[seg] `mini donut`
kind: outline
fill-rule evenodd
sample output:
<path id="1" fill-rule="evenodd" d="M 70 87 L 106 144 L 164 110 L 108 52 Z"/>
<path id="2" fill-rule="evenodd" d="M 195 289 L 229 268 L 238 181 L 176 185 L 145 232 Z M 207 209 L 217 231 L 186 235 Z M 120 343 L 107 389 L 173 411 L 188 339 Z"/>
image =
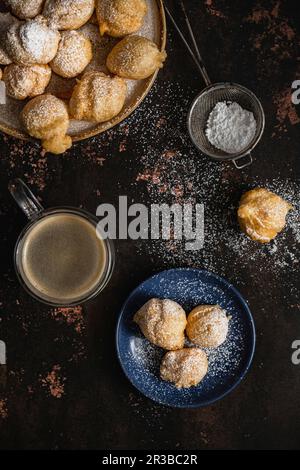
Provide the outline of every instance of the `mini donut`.
<path id="1" fill-rule="evenodd" d="M 13 24 L 8 30 L 6 36 L 6 46 L 8 54 L 14 63 L 22 65 L 43 64 L 47 64 L 53 59 L 57 52 L 60 39 L 59 31 L 49 28 L 46 21 L 41 15 L 35 18 L 22 23 Z"/>
<path id="2" fill-rule="evenodd" d="M 98 123 L 107 121 L 119 114 L 123 107 L 125 102 L 127 89 L 126 83 L 122 78 L 109 76 L 101 72 L 89 72 L 84 74 L 82 78 L 75 87 L 69 105 L 71 116 L 75 119 L 93 121 Z"/>
<path id="3" fill-rule="evenodd" d="M 152 298 L 137 311 L 134 316 L 134 322 L 138 324 L 143 334 L 152 344 L 168 350 L 177 350 L 183 348 L 185 339 L 184 332 L 187 320 L 185 312 L 181 306 L 173 300 Z"/>
<path id="4" fill-rule="evenodd" d="M 161 52 L 155 43 L 144 37 L 135 35 L 126 37 L 119 42 L 112 50 L 108 56 L 106 64 L 110 72 L 127 79 L 135 79 L 135 80 L 148 78 L 150 76 L 158 69 L 163 67 L 163 63 L 166 58 L 166 51 Z"/>
<path id="5" fill-rule="evenodd" d="M 141 27 L 145 16 L 147 12 L 147 5 L 145 0 L 96 0 L 96 9 L 101 35 L 107 34 L 114 37 L 122 37 L 138 31 Z"/>
<path id="6" fill-rule="evenodd" d="M 287 202 L 279 196 L 264 188 L 255 188 L 245 193 L 241 198 L 238 211 L 238 220 L 242 231 L 253 240 L 262 243 L 268 243 L 277 236 L 277 234 L 283 230 L 285 226 L 287 213 L 294 207 L 291 204 Z"/>
<path id="7" fill-rule="evenodd" d="M 82 34 L 76 31 L 63 31 L 61 34 L 61 40 L 59 44 L 58 51 L 55 57 L 50 64 L 52 69 L 56 74 L 66 78 L 73 78 L 83 72 L 92 59 L 93 55 L 91 41 Z"/>
<path id="8" fill-rule="evenodd" d="M 95 0 L 46 0 L 46 2 L 43 10 L 43 14 L 48 21 L 50 26 L 59 30 L 70 30 L 77 29 L 84 25 L 92 16 L 95 8 Z"/>
<path id="9" fill-rule="evenodd" d="M 51 78 L 51 68 L 47 65 L 38 65 L 24 66 L 15 64 L 11 64 L 6 67 L 4 71 L 3 80 L 5 82 L 7 95 L 18 100 L 23 100 L 29 97 L 34 97 L 43 94 Z"/>
<path id="10" fill-rule="evenodd" d="M 66 135 L 69 125 L 69 118 L 67 108 L 64 102 L 50 94 L 45 94 L 34 98 L 26 104 L 21 114 L 21 118 L 28 133 L 31 136 L 42 140 L 42 147 L 48 152 L 56 154 L 61 154 L 71 147 L 72 143 L 72 140 L 70 136 Z"/>
<path id="11" fill-rule="evenodd" d="M 41 13 L 45 0 L 5 0 L 6 5 L 9 7 L 12 13 L 21 19 L 30 19 L 35 17 Z"/>
<path id="12" fill-rule="evenodd" d="M 218 348 L 226 339 L 228 332 L 229 319 L 228 318 L 225 311 L 218 305 L 199 305 L 190 312 L 187 318 L 187 323 L 186 332 L 188 337 L 192 342 L 201 347 L 212 348 Z"/>
<path id="13" fill-rule="evenodd" d="M 162 360 L 160 368 L 160 375 L 163 380 L 171 382 L 179 389 L 182 388 L 189 388 L 198 385 L 204 378 L 208 371 L 208 361 L 206 353 L 200 349 L 196 348 L 185 348 L 175 351 L 170 351 L 166 353 Z"/>

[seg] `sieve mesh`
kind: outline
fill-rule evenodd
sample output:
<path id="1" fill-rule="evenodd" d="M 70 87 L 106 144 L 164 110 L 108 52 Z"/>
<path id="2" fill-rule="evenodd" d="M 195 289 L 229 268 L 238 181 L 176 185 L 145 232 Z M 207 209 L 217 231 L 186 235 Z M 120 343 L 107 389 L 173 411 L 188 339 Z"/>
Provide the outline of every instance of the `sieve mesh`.
<path id="1" fill-rule="evenodd" d="M 232 160 L 249 154 L 259 141 L 263 133 L 265 122 L 264 112 L 260 102 L 256 96 L 248 89 L 240 85 L 232 83 L 218 83 L 205 88 L 199 96 L 194 101 L 189 112 L 188 121 L 188 126 L 190 135 L 194 143 L 199 150 L 217 160 Z M 235 154 L 229 154 L 212 146 L 206 136 L 205 132 L 207 125 L 207 121 L 210 113 L 216 104 L 221 101 L 237 102 L 243 108 L 253 113 L 257 124 L 255 136 L 249 146 L 239 153 Z"/>

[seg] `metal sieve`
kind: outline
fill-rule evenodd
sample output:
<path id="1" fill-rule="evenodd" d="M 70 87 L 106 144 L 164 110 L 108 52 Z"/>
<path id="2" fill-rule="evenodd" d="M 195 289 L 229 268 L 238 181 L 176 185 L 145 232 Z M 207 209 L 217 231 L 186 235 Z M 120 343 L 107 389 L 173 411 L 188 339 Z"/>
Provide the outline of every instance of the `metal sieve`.
<path id="1" fill-rule="evenodd" d="M 256 95 L 246 88 L 238 84 L 232 83 L 217 83 L 206 87 L 195 99 L 192 104 L 188 114 L 188 128 L 190 136 L 194 144 L 198 149 L 212 158 L 219 161 L 232 160 L 236 167 L 240 169 L 252 163 L 252 159 L 251 152 L 260 140 L 264 130 L 265 122 L 264 112 L 261 104 Z M 210 113 L 216 104 L 221 101 L 235 102 L 245 109 L 252 112 L 256 121 L 256 133 L 249 145 L 241 152 L 234 154 L 230 154 L 216 148 L 209 141 L 205 133 L 208 118 Z"/>
<path id="2" fill-rule="evenodd" d="M 180 1 L 186 23 L 195 49 L 194 53 L 174 19 L 167 7 L 165 7 L 166 11 L 197 66 L 207 86 L 194 100 L 190 108 L 188 115 L 188 130 L 191 138 L 194 144 L 199 150 L 217 161 L 223 161 L 232 160 L 238 170 L 252 164 L 252 157 L 251 152 L 261 139 L 265 125 L 265 115 L 261 103 L 254 93 L 243 86 L 235 83 L 227 82 L 212 84 L 206 70 L 189 20 L 187 15 L 183 1 Z M 228 153 L 218 149 L 210 143 L 205 133 L 208 118 L 210 113 L 217 103 L 222 101 L 238 103 L 242 108 L 253 113 L 257 125 L 255 135 L 249 145 L 241 152 L 234 154 Z"/>

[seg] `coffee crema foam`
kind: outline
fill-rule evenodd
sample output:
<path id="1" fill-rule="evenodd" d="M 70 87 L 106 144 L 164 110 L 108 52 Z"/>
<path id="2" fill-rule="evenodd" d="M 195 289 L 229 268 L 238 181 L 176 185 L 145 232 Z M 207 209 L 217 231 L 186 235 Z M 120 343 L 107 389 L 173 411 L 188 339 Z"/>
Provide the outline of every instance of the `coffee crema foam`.
<path id="1" fill-rule="evenodd" d="M 105 244 L 97 235 L 96 226 L 80 215 L 64 213 L 49 215 L 35 223 L 27 232 L 20 247 L 20 254 L 18 262 L 21 275 L 29 290 L 44 300 L 59 304 L 73 303 L 87 297 L 96 290 L 101 281 L 107 262 L 107 256 Z"/>

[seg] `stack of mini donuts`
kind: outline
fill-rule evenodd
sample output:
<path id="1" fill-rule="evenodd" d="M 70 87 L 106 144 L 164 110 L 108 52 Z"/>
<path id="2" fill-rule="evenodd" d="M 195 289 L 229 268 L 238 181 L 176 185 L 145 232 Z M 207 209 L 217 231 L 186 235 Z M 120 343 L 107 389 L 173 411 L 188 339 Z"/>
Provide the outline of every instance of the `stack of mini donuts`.
<path id="1" fill-rule="evenodd" d="M 146 0 L 4 0 L 11 13 L 0 14 L 0 65 L 5 66 L 4 71 L 0 70 L 0 77 L 5 83 L 7 96 L 17 100 L 28 100 L 21 113 L 21 119 L 28 134 L 41 140 L 45 150 L 59 155 L 72 146 L 72 138 L 67 134 L 69 126 L 69 119 L 83 120 L 101 123 L 110 120 L 119 114 L 124 106 L 127 95 L 127 79 L 138 80 L 150 77 L 157 69 L 162 67 L 167 54 L 159 50 L 156 44 L 146 38 L 136 34 L 142 26 L 147 10 Z M 109 53 L 106 62 L 108 73 L 96 70 L 85 71 L 93 58 L 93 44 L 80 28 L 88 22 L 99 25 L 100 36 L 106 35 L 120 39 Z M 78 77 L 67 102 L 52 94 L 45 92 L 49 84 L 53 73 L 68 80 Z"/>

